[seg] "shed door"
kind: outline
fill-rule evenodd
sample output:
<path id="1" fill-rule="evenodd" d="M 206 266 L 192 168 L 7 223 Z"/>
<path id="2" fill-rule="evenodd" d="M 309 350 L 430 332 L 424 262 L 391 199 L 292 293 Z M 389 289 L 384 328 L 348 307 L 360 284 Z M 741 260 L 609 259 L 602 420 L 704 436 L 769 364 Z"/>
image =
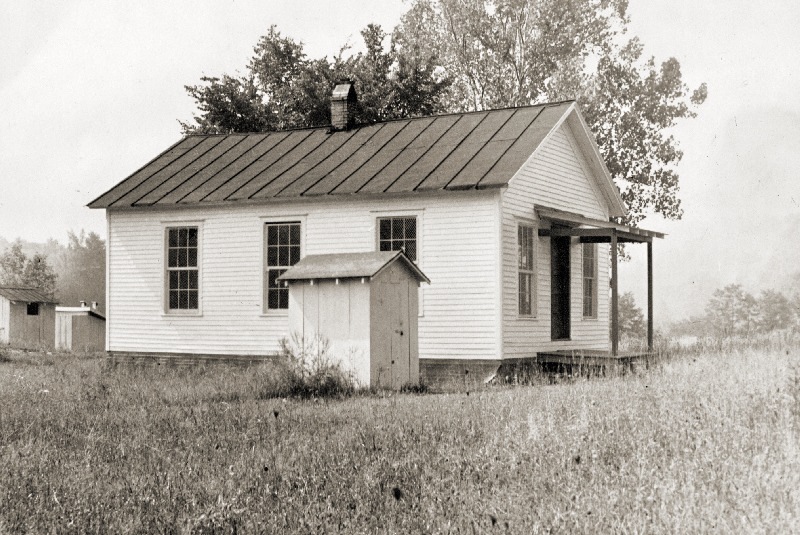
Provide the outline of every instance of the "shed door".
<path id="1" fill-rule="evenodd" d="M 397 389 L 410 381 L 410 362 L 411 358 L 409 341 L 410 337 L 409 328 L 409 308 L 408 285 L 405 280 L 387 285 L 391 288 L 392 304 L 391 308 L 393 316 L 391 338 L 391 352 L 392 388 Z"/>
<path id="2" fill-rule="evenodd" d="M 570 338 L 570 237 L 560 236 L 562 237 L 551 237 L 551 340 L 562 340 Z"/>

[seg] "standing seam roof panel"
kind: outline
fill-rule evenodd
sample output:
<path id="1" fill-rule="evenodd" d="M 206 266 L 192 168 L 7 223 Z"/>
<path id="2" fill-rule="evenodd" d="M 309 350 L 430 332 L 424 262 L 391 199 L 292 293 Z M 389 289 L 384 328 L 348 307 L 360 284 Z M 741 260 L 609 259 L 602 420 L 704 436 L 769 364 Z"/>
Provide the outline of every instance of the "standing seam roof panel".
<path id="1" fill-rule="evenodd" d="M 255 194 L 250 196 L 250 198 L 257 199 L 274 197 L 279 193 L 301 178 L 305 174 L 327 158 L 337 150 L 350 136 L 348 131 L 326 133 L 323 142 L 310 152 L 303 158 L 277 178 L 268 184 Z"/>
<path id="2" fill-rule="evenodd" d="M 483 112 L 464 115 L 460 116 L 457 122 L 442 135 L 430 148 L 427 152 L 410 167 L 406 171 L 401 178 L 386 191 L 414 191 L 450 154 L 473 130 L 490 112 Z"/>
<path id="3" fill-rule="evenodd" d="M 386 144 L 357 171 L 352 174 L 338 189 L 351 190 L 358 193 L 384 168 L 390 163 L 434 121 L 429 118 L 425 120 L 409 121 L 403 129 L 395 137 L 390 144 Z"/>
<path id="4" fill-rule="evenodd" d="M 206 138 L 188 151 L 163 168 L 123 196 L 118 199 L 114 204 L 133 206 L 133 203 L 151 190 L 181 171 L 214 147 L 223 139 L 215 136 Z"/>
<path id="5" fill-rule="evenodd" d="M 466 167 L 478 152 L 507 122 L 513 115 L 515 110 L 501 110 L 495 113 L 488 114 L 459 144 L 416 189 L 420 191 L 444 189 L 460 171 Z M 474 185 L 482 177 L 474 177 Z"/>
<path id="6" fill-rule="evenodd" d="M 246 138 L 244 136 L 230 135 L 225 137 L 218 144 L 191 164 L 133 203 L 135 205 L 149 205 L 154 204 L 163 197 L 212 164 L 224 155 L 233 147 Z"/>
<path id="7" fill-rule="evenodd" d="M 305 158 L 312 153 L 330 137 L 326 130 L 319 129 L 313 131 L 292 149 L 284 154 L 237 191 L 228 196 L 227 200 L 249 199 L 279 178 L 286 172 L 290 170 Z"/>
<path id="8" fill-rule="evenodd" d="M 249 149 L 228 163 L 215 175 L 206 181 L 196 190 L 182 197 L 180 203 L 187 203 L 200 202 L 204 200 L 248 168 L 271 150 L 289 135 L 289 131 L 275 134 L 258 134 L 259 141 Z"/>
<path id="9" fill-rule="evenodd" d="M 433 122 L 411 143 L 395 158 L 374 177 L 361 191 L 365 193 L 380 193 L 384 192 L 399 180 L 407 170 L 417 162 L 435 143 L 439 139 L 458 121 L 459 116 L 452 116 L 435 117 Z"/>
<path id="10" fill-rule="evenodd" d="M 288 133 L 281 139 L 260 156 L 251 162 L 212 193 L 206 196 L 203 200 L 211 202 L 218 201 L 223 201 L 236 192 L 285 154 L 289 152 L 311 134 L 311 131 L 293 131 Z"/>
<path id="11" fill-rule="evenodd" d="M 89 205 L 93 207 L 105 205 L 110 206 L 127 193 L 143 182 L 147 180 L 153 175 L 202 141 L 202 138 L 184 138 L 136 171 L 127 178 L 99 197 Z"/>
<path id="12" fill-rule="evenodd" d="M 411 121 L 396 121 L 388 124 L 380 133 L 384 135 L 376 135 L 371 141 L 373 142 L 367 147 L 363 147 L 355 153 L 353 157 L 336 171 L 342 171 L 341 178 L 338 183 L 330 192 L 332 194 L 349 194 L 356 193 L 357 189 L 353 187 L 353 184 L 347 183 L 348 179 L 370 163 L 377 153 L 390 143 L 393 143 L 400 133 L 405 130 Z"/>
<path id="13" fill-rule="evenodd" d="M 497 162 L 513 144 L 515 139 L 520 136 L 542 110 L 542 108 L 521 108 L 516 110 L 514 114 L 481 149 L 477 152 L 472 160 L 451 180 L 445 189 L 467 189 L 476 187 Z"/>
<path id="14" fill-rule="evenodd" d="M 208 182 L 248 151 L 258 144 L 265 140 L 265 136 L 251 135 L 243 135 L 243 140 L 210 165 L 203 169 L 178 187 L 157 201 L 157 204 L 173 204 L 180 201 L 192 193 L 201 189 Z"/>
<path id="15" fill-rule="evenodd" d="M 306 174 L 283 190 L 277 195 L 281 197 L 297 196 L 304 195 L 306 191 L 311 189 L 341 165 L 382 128 L 383 124 L 375 124 L 349 131 L 350 135 L 346 141 L 324 161 L 310 170 Z"/>

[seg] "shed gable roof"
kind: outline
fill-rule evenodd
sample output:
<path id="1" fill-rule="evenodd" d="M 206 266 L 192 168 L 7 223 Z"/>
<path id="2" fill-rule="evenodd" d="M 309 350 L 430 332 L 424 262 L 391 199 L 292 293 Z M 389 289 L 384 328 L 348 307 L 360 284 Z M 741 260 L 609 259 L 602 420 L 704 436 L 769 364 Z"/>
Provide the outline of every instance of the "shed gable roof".
<path id="1" fill-rule="evenodd" d="M 41 303 L 54 303 L 58 302 L 49 297 L 36 288 L 20 287 L 0 287 L 0 296 L 4 297 L 10 301 L 14 302 Z"/>
<path id="2" fill-rule="evenodd" d="M 477 189 L 504 187 L 553 129 L 576 109 L 573 101 L 525 107 L 405 119 L 356 127 L 345 131 L 332 131 L 327 127 L 267 133 L 187 136 L 88 205 L 92 208 L 162 206 L 308 197 L 343 194 L 380 194 Z"/>
<path id="3" fill-rule="evenodd" d="M 420 282 L 430 282 L 421 270 L 401 251 L 378 251 L 374 252 L 310 255 L 303 258 L 279 277 L 278 280 L 283 281 L 322 279 L 373 277 L 383 270 L 387 266 L 395 262 L 402 262 Z"/>

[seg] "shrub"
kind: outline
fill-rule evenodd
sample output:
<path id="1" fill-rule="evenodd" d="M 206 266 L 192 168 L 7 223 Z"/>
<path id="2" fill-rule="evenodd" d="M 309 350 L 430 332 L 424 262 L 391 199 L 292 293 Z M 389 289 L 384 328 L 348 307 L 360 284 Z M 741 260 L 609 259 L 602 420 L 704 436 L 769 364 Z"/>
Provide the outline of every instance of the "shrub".
<path id="1" fill-rule="evenodd" d="M 330 356 L 330 341 L 319 335 L 307 339 L 294 333 L 290 341 L 285 338 L 280 341 L 281 350 L 275 365 L 271 371 L 275 375 L 275 380 L 271 388 L 262 393 L 262 397 L 294 397 L 303 398 L 348 396 L 355 392 L 356 384 L 353 375 L 342 369 L 341 365 Z"/>

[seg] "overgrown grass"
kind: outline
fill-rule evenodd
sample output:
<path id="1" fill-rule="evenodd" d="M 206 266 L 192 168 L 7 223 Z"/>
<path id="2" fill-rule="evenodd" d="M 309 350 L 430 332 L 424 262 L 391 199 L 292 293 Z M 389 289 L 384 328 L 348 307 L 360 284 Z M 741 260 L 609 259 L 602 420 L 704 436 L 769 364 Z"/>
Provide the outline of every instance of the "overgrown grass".
<path id="1" fill-rule="evenodd" d="M 0 366 L 0 532 L 248 533 L 253 532 L 429 533 L 552 532 L 697 533 L 701 532 L 790 533 L 800 525 L 800 351 L 788 347 L 776 352 L 750 348 L 682 355 L 638 375 L 528 387 L 493 387 L 471 393 L 374 395 L 332 400 L 262 399 L 270 371 L 216 367 L 197 370 L 105 368 L 99 358 L 13 353 Z"/>

